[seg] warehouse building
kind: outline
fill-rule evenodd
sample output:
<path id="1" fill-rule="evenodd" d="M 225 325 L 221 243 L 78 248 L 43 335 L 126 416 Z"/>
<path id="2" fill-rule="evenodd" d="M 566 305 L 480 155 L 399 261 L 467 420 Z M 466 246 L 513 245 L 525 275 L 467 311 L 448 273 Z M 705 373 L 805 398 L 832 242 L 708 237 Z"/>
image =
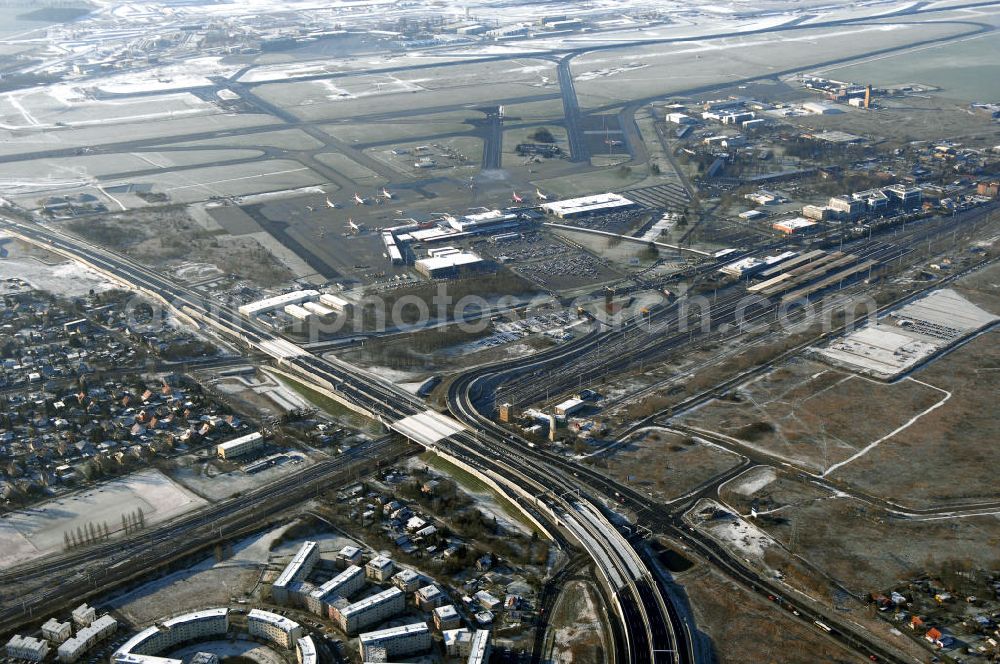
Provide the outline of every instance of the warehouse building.
<path id="1" fill-rule="evenodd" d="M 365 577 L 364 570 L 357 566 L 350 566 L 336 576 L 312 591 L 304 600 L 306 608 L 311 612 L 317 615 L 324 616 L 328 614 L 327 605 L 329 600 L 335 597 L 342 597 L 347 598 L 361 590 L 365 584 Z"/>
<path id="2" fill-rule="evenodd" d="M 559 218 L 565 219 L 596 214 L 602 214 L 630 209 L 636 207 L 636 203 L 618 194 L 612 193 L 607 193 L 546 203 L 541 206 L 543 210 Z"/>
<path id="3" fill-rule="evenodd" d="M 434 256 L 416 260 L 414 266 L 417 272 L 430 279 L 447 278 L 454 278 L 469 274 L 483 271 L 488 268 L 488 264 L 479 256 L 471 252 L 458 252 Z"/>
<path id="4" fill-rule="evenodd" d="M 6 651 L 8 658 L 40 662 L 46 657 L 49 651 L 49 645 L 45 640 L 37 639 L 29 636 L 15 635 L 6 643 Z"/>
<path id="5" fill-rule="evenodd" d="M 554 409 L 555 414 L 560 417 L 566 417 L 581 410 L 586 406 L 586 402 L 581 399 L 574 398 L 563 402 L 555 406 Z"/>
<path id="6" fill-rule="evenodd" d="M 263 447 L 264 443 L 263 437 L 260 432 L 254 432 L 249 434 L 221 443 L 216 448 L 218 457 L 222 459 L 232 459 L 247 455 Z"/>
<path id="7" fill-rule="evenodd" d="M 350 314 L 352 311 L 354 306 L 352 302 L 346 299 L 330 293 L 322 293 L 319 297 L 319 302 L 322 304 L 331 308 L 335 311 Z"/>
<path id="8" fill-rule="evenodd" d="M 312 314 L 322 317 L 331 316 L 337 313 L 332 309 L 320 303 L 314 302 L 304 302 L 301 306 Z"/>
<path id="9" fill-rule="evenodd" d="M 118 624 L 116 620 L 109 615 L 105 614 L 86 627 L 78 631 L 75 637 L 69 638 L 58 647 L 57 654 L 59 660 L 67 664 L 75 662 L 89 649 L 95 644 L 113 635 L 117 630 Z"/>
<path id="10" fill-rule="evenodd" d="M 313 313 L 304 307 L 297 304 L 289 304 L 284 307 L 284 312 L 295 320 L 304 321 L 308 321 L 313 317 Z"/>
<path id="11" fill-rule="evenodd" d="M 252 635 L 277 644 L 287 649 L 291 649 L 293 645 L 303 636 L 303 630 L 298 623 L 286 617 L 271 612 L 258 609 L 254 609 L 249 612 L 247 619 L 248 631 Z"/>
<path id="12" fill-rule="evenodd" d="M 399 613 L 405 609 L 405 596 L 396 586 L 388 589 L 342 608 L 334 607 L 332 619 L 337 622 L 342 631 L 352 634 L 368 626 L 385 620 Z"/>
<path id="13" fill-rule="evenodd" d="M 297 304 L 314 299 L 321 294 L 315 290 L 308 289 L 294 291 L 242 305 L 237 309 L 240 313 L 249 317 L 270 311 L 280 309 L 290 304 Z"/>
<path id="14" fill-rule="evenodd" d="M 362 661 L 372 661 L 372 656 L 375 650 L 384 652 L 385 656 L 390 657 L 404 656 L 428 650 L 432 644 L 431 633 L 426 623 L 418 622 L 382 630 L 361 634 L 359 640 Z"/>
<path id="15" fill-rule="evenodd" d="M 306 541 L 299 549 L 295 555 L 272 585 L 271 594 L 273 599 L 280 603 L 286 603 L 288 599 L 288 587 L 293 583 L 304 579 L 311 572 L 319 557 L 317 543 L 313 541 Z"/>

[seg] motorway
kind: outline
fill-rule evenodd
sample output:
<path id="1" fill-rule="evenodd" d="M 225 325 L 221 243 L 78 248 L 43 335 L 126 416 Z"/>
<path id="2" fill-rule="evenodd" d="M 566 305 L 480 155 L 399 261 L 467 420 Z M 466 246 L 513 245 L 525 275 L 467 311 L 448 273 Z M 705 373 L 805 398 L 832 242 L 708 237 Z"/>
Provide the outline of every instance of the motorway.
<path id="1" fill-rule="evenodd" d="M 689 626 L 682 623 L 658 585 L 654 573 L 637 551 L 588 499 L 572 495 L 577 488 L 575 477 L 525 458 L 518 447 L 484 430 L 464 430 L 428 444 L 495 476 L 511 488 L 511 498 L 536 519 L 565 528 L 595 562 L 620 623 L 622 637 L 614 643 L 615 661 L 644 663 L 671 662 L 678 664 L 694 661 Z M 3 217 L 0 226 L 26 240 L 85 263 L 167 303 L 180 314 L 273 357 L 280 366 L 293 371 L 317 385 L 370 412 L 391 428 L 398 421 L 427 412 L 426 404 L 413 395 L 389 383 L 360 372 L 346 363 L 317 357 L 230 310 L 190 292 L 140 264 L 36 224 Z M 33 595 L 23 596 L 24 609 L 7 608 L 0 618 L 13 626 L 28 612 L 28 604 L 40 606 L 50 593 L 79 591 L 80 581 L 71 589 L 40 589 Z M 81 555 L 110 557 L 112 551 L 99 548 L 83 551 Z M 524 496 L 535 496 L 533 503 L 525 502 Z M 72 557 L 68 556 L 64 566 L 72 567 Z"/>

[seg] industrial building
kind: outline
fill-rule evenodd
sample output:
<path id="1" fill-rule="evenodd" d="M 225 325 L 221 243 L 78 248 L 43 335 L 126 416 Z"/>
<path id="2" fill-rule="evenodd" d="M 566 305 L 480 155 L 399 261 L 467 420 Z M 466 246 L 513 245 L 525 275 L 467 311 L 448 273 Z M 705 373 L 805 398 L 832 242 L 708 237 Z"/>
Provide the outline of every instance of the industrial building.
<path id="1" fill-rule="evenodd" d="M 75 637 L 69 638 L 60 645 L 57 650 L 58 659 L 66 664 L 71 664 L 76 661 L 89 649 L 95 644 L 111 636 L 117 631 L 118 625 L 117 621 L 106 613 L 86 627 L 79 630 Z"/>
<path id="2" fill-rule="evenodd" d="M 822 227 L 816 222 L 801 217 L 789 219 L 776 222 L 772 225 L 772 229 L 787 235 L 802 235 L 815 232 Z"/>
<path id="3" fill-rule="evenodd" d="M 15 635 L 6 643 L 6 652 L 8 657 L 17 660 L 24 660 L 40 662 L 46 657 L 49 651 L 49 645 L 45 640 L 37 639 L 29 636 Z"/>
<path id="4" fill-rule="evenodd" d="M 156 656 L 161 652 L 186 641 L 202 640 L 212 637 L 226 636 L 229 628 L 228 608 L 218 608 L 205 610 L 181 615 L 149 627 L 135 635 L 119 648 L 112 657 L 112 664 L 180 664 L 181 660 L 170 659 Z"/>
<path id="5" fill-rule="evenodd" d="M 396 586 L 388 589 L 342 608 L 334 607 L 332 619 L 338 624 L 342 631 L 352 634 L 370 625 L 380 622 L 397 614 L 405 609 L 405 596 Z"/>
<path id="6" fill-rule="evenodd" d="M 816 102 L 807 102 L 802 104 L 802 108 L 807 112 L 820 115 L 825 115 L 841 113 L 842 111 L 833 106 L 827 104 Z"/>
<path id="7" fill-rule="evenodd" d="M 297 664 L 318 664 L 316 647 L 312 637 L 307 635 L 297 639 L 295 647 Z"/>
<path id="8" fill-rule="evenodd" d="M 359 645 L 363 661 L 372 661 L 371 654 L 377 649 L 383 651 L 386 657 L 404 656 L 424 651 L 430 648 L 432 643 L 431 634 L 427 624 L 423 622 L 418 622 L 382 630 L 361 634 L 359 638 Z"/>
<path id="9" fill-rule="evenodd" d="M 51 643 L 59 644 L 69 639 L 72 635 L 72 628 L 69 621 L 61 622 L 55 618 L 51 618 L 42 625 L 41 630 L 43 637 Z"/>
<path id="10" fill-rule="evenodd" d="M 252 609 L 247 616 L 248 631 L 251 635 L 265 639 L 289 649 L 303 636 L 303 630 L 298 623 L 286 617 L 271 612 L 258 609 Z"/>
<path id="11" fill-rule="evenodd" d="M 237 309 L 240 313 L 248 317 L 275 310 L 280 309 L 290 304 L 297 304 L 317 298 L 320 294 L 319 291 L 308 289 L 294 291 L 242 305 Z"/>
<path id="12" fill-rule="evenodd" d="M 612 193 L 601 194 L 546 203 L 540 207 L 546 212 L 560 218 L 565 219 L 595 214 L 599 214 L 630 209 L 636 207 L 636 203 L 618 194 Z"/>
<path id="13" fill-rule="evenodd" d="M 382 239 L 386 249 L 385 257 L 394 265 L 400 265 L 404 262 L 402 254 L 396 242 L 396 239 L 391 231 L 383 231 L 382 235 Z"/>
<path id="14" fill-rule="evenodd" d="M 307 609 L 314 614 L 322 616 L 327 615 L 326 606 L 330 603 L 326 600 L 336 597 L 342 597 L 347 598 L 361 590 L 366 585 L 364 570 L 360 567 L 352 565 L 331 579 L 314 590 L 305 597 L 304 602 Z"/>
<path id="15" fill-rule="evenodd" d="M 575 398 L 562 402 L 554 407 L 554 411 L 557 416 L 564 417 L 568 416 L 583 409 L 586 405 L 585 400 Z"/>
<path id="16" fill-rule="evenodd" d="M 295 555 L 272 585 L 271 594 L 275 602 L 284 603 L 288 602 L 288 587 L 294 582 L 303 580 L 311 571 L 319 557 L 317 543 L 313 541 L 306 541 L 299 549 Z"/>
<path id="17" fill-rule="evenodd" d="M 218 457 L 222 459 L 232 459 L 247 455 L 263 447 L 264 443 L 263 437 L 260 432 L 252 432 L 252 433 L 221 443 L 216 448 Z"/>

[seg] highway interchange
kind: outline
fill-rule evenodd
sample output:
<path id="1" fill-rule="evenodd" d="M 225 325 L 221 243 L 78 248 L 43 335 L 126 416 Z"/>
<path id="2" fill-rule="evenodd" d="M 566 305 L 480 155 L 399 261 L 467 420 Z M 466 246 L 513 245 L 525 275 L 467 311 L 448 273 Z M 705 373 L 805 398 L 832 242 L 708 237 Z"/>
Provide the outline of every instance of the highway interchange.
<path id="1" fill-rule="evenodd" d="M 648 334 L 649 321 L 634 321 L 620 330 L 607 330 L 506 367 L 502 373 L 491 367 L 467 373 L 453 383 L 449 392 L 449 412 L 470 427 L 437 441 L 420 441 L 507 483 L 510 499 L 558 533 L 559 528 L 589 554 L 600 573 L 611 606 L 620 619 L 615 641 L 616 661 L 657 662 L 699 662 L 700 645 L 688 617 L 675 606 L 650 551 L 631 524 L 608 506 L 615 503 L 639 517 L 639 525 L 674 539 L 755 591 L 776 596 L 784 591 L 771 580 L 763 578 L 716 543 L 692 531 L 682 520 L 683 511 L 699 496 L 709 494 L 751 464 L 749 459 L 677 505 L 664 505 L 589 468 L 533 446 L 496 424 L 474 403 L 484 377 L 495 383 L 552 365 L 557 370 L 540 383 L 559 376 L 558 367 L 595 349 L 603 339 L 607 356 L 624 363 L 636 353 L 648 355 L 653 345 L 668 349 L 691 340 L 691 334 L 671 335 Z M 4 218 L 3 227 L 22 238 L 81 261 L 166 303 L 181 314 L 273 358 L 282 367 L 368 411 L 388 425 L 428 410 L 425 403 L 411 394 L 335 360 L 318 357 L 278 337 L 227 308 L 209 302 L 139 264 L 31 222 Z M 16 570 L 20 581 L 66 570 L 111 557 L 111 570 L 147 566 L 153 545 L 190 532 L 219 517 L 200 513 L 127 546 L 106 545 L 66 555 L 47 566 Z M 804 619 L 819 620 L 836 628 L 830 636 L 859 651 L 886 661 L 904 661 L 866 635 L 806 603 L 785 596 L 786 605 Z M 21 607 L 9 607 L 0 617 L 12 625 L 58 593 L 74 598 L 98 582 L 94 575 L 76 575 L 55 589 L 43 584 L 21 597 Z M 902 253 L 934 232 L 934 226 L 915 226 L 896 242 L 858 242 L 861 252 Z M 343 470 L 342 464 L 358 459 L 375 459 L 389 443 L 381 438 L 368 446 L 356 448 L 349 457 L 310 468 L 308 476 L 321 477 Z M 667 328 L 676 320 L 677 308 L 665 307 L 650 315 Z M 735 310 L 726 295 L 715 321 L 720 324 L 734 321 Z M 244 512 L 240 504 L 224 503 L 212 509 L 228 515 Z M 594 372 L 620 370 L 619 364 L 597 363 Z M 551 382 L 555 389 L 566 388 L 559 380 Z M 269 491 L 284 491 L 284 487 L 269 487 Z"/>

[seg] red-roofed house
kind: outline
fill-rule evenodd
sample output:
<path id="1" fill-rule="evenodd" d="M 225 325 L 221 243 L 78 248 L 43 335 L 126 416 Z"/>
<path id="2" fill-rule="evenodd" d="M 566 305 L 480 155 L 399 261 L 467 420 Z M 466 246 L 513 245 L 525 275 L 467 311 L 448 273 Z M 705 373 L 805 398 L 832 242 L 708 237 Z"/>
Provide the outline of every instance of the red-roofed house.
<path id="1" fill-rule="evenodd" d="M 927 631 L 925 635 L 925 639 L 934 644 L 940 647 L 942 644 L 941 642 L 942 632 L 935 628 L 932 628 Z"/>

